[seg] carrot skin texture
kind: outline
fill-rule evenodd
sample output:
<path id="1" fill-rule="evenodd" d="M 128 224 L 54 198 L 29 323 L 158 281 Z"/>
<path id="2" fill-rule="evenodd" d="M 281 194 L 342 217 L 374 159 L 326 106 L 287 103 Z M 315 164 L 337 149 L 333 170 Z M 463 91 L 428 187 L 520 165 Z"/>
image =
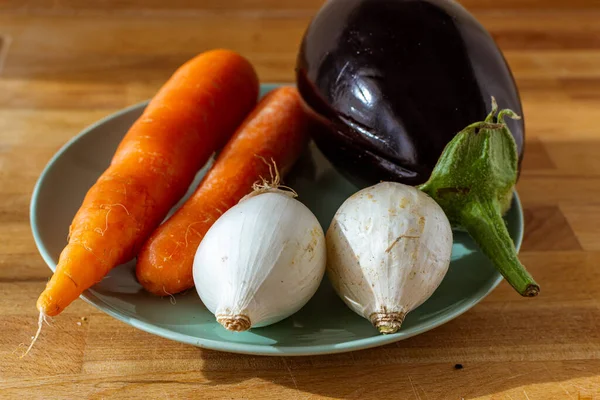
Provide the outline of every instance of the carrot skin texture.
<path id="1" fill-rule="evenodd" d="M 134 123 L 117 148 L 110 165 L 88 192 L 70 227 L 68 243 L 60 255 L 56 270 L 37 302 L 37 308 L 46 315 L 53 316 L 58 314 L 84 291 L 98 282 L 114 267 L 133 258 L 145 241 L 164 218 L 173 205 L 183 196 L 197 172 L 215 151 L 224 146 L 237 127 L 256 104 L 259 87 L 257 75 L 249 62 L 241 56 L 229 50 L 213 50 L 199 55 L 181 66 L 163 86 L 151 101 L 140 118 Z"/>
<path id="2" fill-rule="evenodd" d="M 262 177 L 269 178 L 269 166 L 265 163 L 274 160 L 280 172 L 284 173 L 291 168 L 302 152 L 308 141 L 308 130 L 307 117 L 302 107 L 300 98 L 296 89 L 291 87 L 283 87 L 275 90 L 266 96 L 246 119 L 226 146 L 195 192 L 182 207 L 153 233 L 138 255 L 136 273 L 139 281 L 146 290 L 154 294 L 163 296 L 180 292 L 193 287 L 193 261 L 197 248 L 208 229 L 227 210 L 237 204 L 240 199 L 252 191 L 252 185 Z"/>

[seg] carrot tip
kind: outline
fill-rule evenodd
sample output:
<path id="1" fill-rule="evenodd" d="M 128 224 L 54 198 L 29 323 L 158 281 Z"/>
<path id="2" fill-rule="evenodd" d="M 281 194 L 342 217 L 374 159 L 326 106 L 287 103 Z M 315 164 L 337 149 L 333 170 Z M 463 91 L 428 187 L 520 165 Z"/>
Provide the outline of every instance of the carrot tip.
<path id="1" fill-rule="evenodd" d="M 44 321 L 47 325 L 51 326 L 50 325 L 47 319 L 47 315 L 42 311 L 41 310 L 39 315 L 38 322 L 38 328 L 29 346 L 26 350 L 19 358 L 24 358 L 30 351 L 37 340 L 41 332 Z"/>

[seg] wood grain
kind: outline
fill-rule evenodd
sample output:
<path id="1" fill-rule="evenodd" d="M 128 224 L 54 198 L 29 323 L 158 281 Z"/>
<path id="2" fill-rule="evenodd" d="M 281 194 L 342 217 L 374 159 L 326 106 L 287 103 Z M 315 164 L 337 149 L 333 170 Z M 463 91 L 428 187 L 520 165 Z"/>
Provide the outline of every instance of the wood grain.
<path id="1" fill-rule="evenodd" d="M 18 359 L 19 343 L 29 342 L 37 318 L 34 302 L 50 274 L 33 243 L 28 220 L 28 206 L 32 188 L 46 162 L 69 139 L 87 125 L 112 112 L 150 97 L 178 65 L 201 50 L 222 46 L 240 51 L 254 62 L 263 81 L 292 81 L 296 53 L 304 28 L 323 0 L 138 1 L 132 0 L 75 1 L 9 0 L 0 2 L 0 324 L 0 398 L 53 399 L 161 398 L 370 399 L 600 399 L 600 144 L 600 23 L 600 2 L 587 0 L 465 0 L 461 2 L 486 26 L 505 52 L 522 94 L 527 126 L 527 151 L 518 188 L 524 205 L 527 225 L 521 258 L 544 288 L 538 299 L 520 299 L 506 283 L 466 314 L 434 330 L 405 341 L 375 349 L 324 357 L 274 358 L 243 356 L 198 349 L 143 333 L 104 314 L 78 300 L 46 329 L 28 358 Z"/>

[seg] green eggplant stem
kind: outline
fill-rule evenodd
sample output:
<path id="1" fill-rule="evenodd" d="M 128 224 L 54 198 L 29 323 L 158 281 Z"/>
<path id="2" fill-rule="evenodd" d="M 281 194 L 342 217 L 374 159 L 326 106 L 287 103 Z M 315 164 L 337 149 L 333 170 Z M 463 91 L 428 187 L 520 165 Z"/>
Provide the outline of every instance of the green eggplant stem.
<path id="1" fill-rule="evenodd" d="M 517 147 L 513 137 L 504 121 L 505 117 L 516 119 L 521 118 L 509 109 L 498 112 L 496 101 L 492 97 L 492 110 L 484 121 L 476 122 L 470 125 L 456 135 L 445 148 L 428 181 L 418 188 L 430 196 L 442 207 L 453 227 L 466 230 L 497 269 L 521 296 L 531 297 L 536 296 L 541 289 L 518 259 L 517 252 L 503 219 L 502 215 L 509 209 L 518 175 L 518 156 Z"/>
<path id="2" fill-rule="evenodd" d="M 522 295 L 528 297 L 535 297 L 539 292 L 539 286 L 518 259 L 512 240 L 509 235 L 501 215 L 499 205 L 492 202 L 482 200 L 469 203 L 462 211 L 462 225 L 473 238 L 483 252 L 494 264 L 499 271 L 512 286 Z"/>

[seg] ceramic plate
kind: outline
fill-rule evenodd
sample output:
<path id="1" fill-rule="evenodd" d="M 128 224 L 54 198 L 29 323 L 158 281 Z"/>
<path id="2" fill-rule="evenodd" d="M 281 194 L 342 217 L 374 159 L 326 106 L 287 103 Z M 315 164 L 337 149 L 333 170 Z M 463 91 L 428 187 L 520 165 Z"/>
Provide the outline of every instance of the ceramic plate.
<path id="1" fill-rule="evenodd" d="M 167 338 L 201 347 L 232 352 L 267 355 L 308 355 L 334 353 L 367 348 L 397 341 L 425 332 L 449 321 L 470 309 L 493 290 L 502 279 L 490 263 L 478 250 L 467 234 L 455 232 L 452 260 L 448 273 L 440 286 L 429 300 L 408 315 L 399 333 L 385 336 L 379 335 L 369 322 L 350 311 L 333 291 L 328 281 L 324 281 L 314 298 L 301 310 L 290 318 L 271 326 L 240 333 L 229 332 L 216 323 L 214 316 L 205 308 L 194 290 L 175 296 L 177 302 L 173 305 L 169 298 L 155 297 L 145 292 L 136 281 L 133 261 L 112 270 L 109 276 L 81 296 L 84 300 L 110 315 L 142 330 Z M 31 224 L 36 243 L 46 263 L 54 270 L 61 250 L 66 243 L 69 224 L 89 188 L 107 166 L 119 142 L 130 126 L 141 114 L 146 103 L 127 108 L 104 119 L 87 128 L 63 147 L 51 160 L 43 172 L 34 190 L 31 205 Z M 339 174 L 312 144 L 285 181 L 299 193 L 299 197 L 316 215 L 326 231 L 335 212 L 345 199 L 359 189 Z M 523 216 L 517 196 L 506 218 L 510 234 L 518 248 L 522 239 Z M 277 85 L 263 85 L 261 93 L 266 93 Z M 206 171 L 207 165 L 198 175 L 191 190 Z"/>

